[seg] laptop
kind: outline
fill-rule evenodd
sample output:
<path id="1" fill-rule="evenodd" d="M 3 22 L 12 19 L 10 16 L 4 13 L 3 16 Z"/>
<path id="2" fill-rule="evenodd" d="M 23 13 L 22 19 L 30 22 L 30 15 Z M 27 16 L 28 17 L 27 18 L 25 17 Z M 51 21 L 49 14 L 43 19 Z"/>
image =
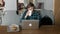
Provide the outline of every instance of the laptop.
<path id="1" fill-rule="evenodd" d="M 39 20 L 22 20 L 22 29 L 39 29 Z"/>

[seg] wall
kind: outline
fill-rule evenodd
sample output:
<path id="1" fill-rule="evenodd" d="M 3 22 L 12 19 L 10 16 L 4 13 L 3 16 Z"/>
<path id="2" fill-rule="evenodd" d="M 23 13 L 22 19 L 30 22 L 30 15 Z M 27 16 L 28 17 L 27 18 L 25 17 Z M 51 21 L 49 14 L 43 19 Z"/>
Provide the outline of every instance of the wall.
<path id="1" fill-rule="evenodd" d="M 17 10 L 17 3 L 16 5 L 17 0 L 5 0 L 5 10 Z"/>
<path id="2" fill-rule="evenodd" d="M 45 9 L 49 10 L 53 10 L 53 4 L 54 6 L 53 1 L 54 0 L 47 0 L 43 3 L 45 3 L 44 6 Z"/>
<path id="3" fill-rule="evenodd" d="M 44 2 L 46 0 L 36 0 L 39 2 Z"/>
<path id="4" fill-rule="evenodd" d="M 54 23 L 54 15 L 53 10 L 54 12 L 54 8 L 53 5 L 54 7 L 53 1 L 55 0 L 36 0 L 39 2 L 43 2 L 44 4 L 44 9 L 46 10 L 42 10 L 41 13 L 41 14 L 43 18 L 46 14 L 47 15 L 53 20 L 53 25 Z"/>
<path id="5" fill-rule="evenodd" d="M 19 17 L 16 13 L 16 11 L 12 10 L 8 11 L 10 10 L 8 10 L 6 15 L 3 16 L 3 20 L 2 25 L 7 25 L 14 24 L 18 24 L 19 26 Z"/>
<path id="6" fill-rule="evenodd" d="M 49 16 L 52 20 L 54 25 L 54 15 L 52 10 L 41 10 L 40 9 L 42 18 L 45 16 Z"/>
<path id="7" fill-rule="evenodd" d="M 36 0 L 39 2 L 44 2 L 44 9 L 49 10 L 53 10 L 53 1 L 55 0 Z"/>
<path id="8" fill-rule="evenodd" d="M 28 0 L 24 0 L 24 5 L 27 6 L 28 2 Z"/>
<path id="9" fill-rule="evenodd" d="M 6 12 L 8 13 L 3 16 L 2 17 L 2 25 L 7 25 L 15 23 L 13 24 L 19 24 L 19 17 L 20 16 L 16 15 L 17 6 L 16 1 L 18 0 L 5 0 L 5 5 L 4 12 Z"/>

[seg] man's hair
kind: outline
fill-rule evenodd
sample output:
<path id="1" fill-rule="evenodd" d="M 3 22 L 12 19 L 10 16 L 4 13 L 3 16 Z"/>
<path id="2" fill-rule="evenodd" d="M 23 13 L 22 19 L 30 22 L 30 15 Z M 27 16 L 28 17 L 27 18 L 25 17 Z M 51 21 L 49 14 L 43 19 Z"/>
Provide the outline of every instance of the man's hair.
<path id="1" fill-rule="evenodd" d="M 27 8 L 32 7 L 36 8 L 35 7 L 34 4 L 30 2 L 27 6 Z"/>

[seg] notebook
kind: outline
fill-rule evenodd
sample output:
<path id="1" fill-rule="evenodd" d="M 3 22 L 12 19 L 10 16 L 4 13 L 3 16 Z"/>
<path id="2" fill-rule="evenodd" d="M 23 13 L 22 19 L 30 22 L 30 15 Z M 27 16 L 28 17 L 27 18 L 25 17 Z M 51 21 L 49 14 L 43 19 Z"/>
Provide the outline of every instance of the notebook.
<path id="1" fill-rule="evenodd" d="M 39 29 L 39 20 L 22 20 L 22 29 Z"/>

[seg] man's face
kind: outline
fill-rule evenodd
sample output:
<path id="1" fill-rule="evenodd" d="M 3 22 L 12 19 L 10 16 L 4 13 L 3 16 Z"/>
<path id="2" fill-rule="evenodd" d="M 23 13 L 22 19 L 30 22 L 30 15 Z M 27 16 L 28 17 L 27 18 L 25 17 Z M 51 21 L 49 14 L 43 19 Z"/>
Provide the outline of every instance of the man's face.
<path id="1" fill-rule="evenodd" d="M 29 7 L 28 10 L 29 12 L 29 10 L 32 11 L 33 11 L 33 7 Z"/>

